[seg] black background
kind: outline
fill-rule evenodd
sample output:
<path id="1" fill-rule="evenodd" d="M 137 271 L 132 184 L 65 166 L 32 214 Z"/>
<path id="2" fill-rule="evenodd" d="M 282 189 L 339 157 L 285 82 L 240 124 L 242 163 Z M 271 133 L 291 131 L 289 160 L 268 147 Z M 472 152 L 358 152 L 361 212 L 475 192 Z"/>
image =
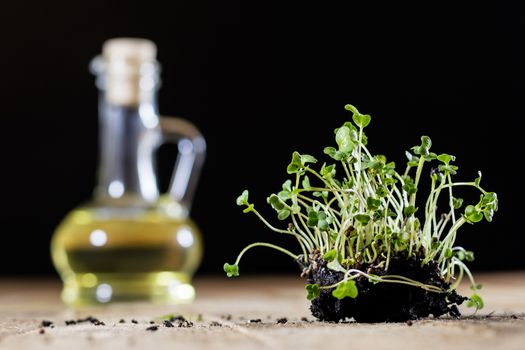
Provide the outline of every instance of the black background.
<path id="1" fill-rule="evenodd" d="M 371 149 L 401 163 L 406 149 L 418 143 L 422 133 L 432 136 L 435 151 L 456 154 L 460 168 L 458 179 L 473 180 L 478 169 L 483 169 L 483 186 L 500 194 L 500 209 L 493 222 L 466 227 L 459 235 L 459 243 L 476 251 L 475 269 L 524 268 L 522 213 L 523 175 L 519 168 L 523 159 L 522 103 L 525 91 L 524 17 L 516 8 L 385 8 L 377 4 L 373 9 L 313 5 L 245 5 L 233 2 L 167 1 L 163 4 L 139 1 L 46 2 L 34 1 L 2 2 L 0 13 L 0 104 L 1 197 L 0 202 L 0 274 L 54 274 L 49 255 L 49 241 L 55 227 L 70 209 L 88 199 L 94 187 L 97 161 L 97 93 L 87 67 L 89 60 L 100 52 L 102 41 L 115 36 L 135 36 L 153 39 L 159 47 L 159 60 L 163 66 L 163 86 L 160 92 L 161 113 L 183 116 L 198 125 L 208 141 L 209 152 L 192 212 L 204 235 L 207 250 L 200 272 L 221 272 L 224 261 L 233 261 L 239 248 L 255 240 L 278 242 L 281 238 L 265 229 L 253 216 L 243 215 L 233 201 L 244 188 L 251 188 L 251 197 L 262 212 L 274 218 L 264 199 L 286 179 L 285 169 L 293 149 L 321 157 L 323 147 L 333 143 L 333 130 L 351 116 L 342 106 L 349 102 L 374 118 L 368 132 Z M 246 257 L 241 268 L 243 272 L 295 271 L 294 263 L 276 253 L 261 249 Z M 160 166 L 164 184 L 168 180 L 170 164 Z M 466 193 L 466 198 L 476 199 L 476 193 Z M 293 241 L 282 244 L 294 248 Z"/>

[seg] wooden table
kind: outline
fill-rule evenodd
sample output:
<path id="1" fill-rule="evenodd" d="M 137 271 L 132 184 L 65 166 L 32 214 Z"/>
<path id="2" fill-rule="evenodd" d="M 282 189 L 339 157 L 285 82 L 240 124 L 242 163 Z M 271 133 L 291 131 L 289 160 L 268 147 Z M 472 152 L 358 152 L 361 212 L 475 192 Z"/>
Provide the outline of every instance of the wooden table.
<path id="1" fill-rule="evenodd" d="M 27 349 L 46 348 L 76 350 L 81 349 L 223 349 L 327 349 L 425 349 L 429 348 L 464 349 L 525 349 L 525 272 L 509 272 L 508 273 L 478 274 L 479 281 L 484 284 L 483 294 L 487 307 L 476 315 L 464 309 L 464 318 L 456 320 L 446 318 L 415 321 L 411 327 L 404 323 L 394 324 L 368 324 L 346 323 L 334 324 L 315 322 L 309 314 L 303 283 L 298 277 L 242 277 L 230 280 L 220 277 L 196 279 L 198 298 L 192 305 L 173 306 L 143 305 L 111 305 L 106 307 L 77 310 L 68 309 L 59 301 L 59 281 L 39 280 L 0 280 L 0 349 Z M 195 323 L 193 327 L 185 328 L 160 326 L 157 331 L 147 331 L 149 321 L 168 313 L 182 314 Z M 66 326 L 64 320 L 82 318 L 90 314 L 104 322 L 105 326 L 98 326 L 88 323 Z M 44 319 L 54 321 L 55 328 L 45 328 L 45 334 L 39 334 L 39 324 Z M 277 318 L 287 317 L 286 324 L 277 323 Z M 261 323 L 249 322 L 255 319 L 261 319 Z M 130 323 L 131 319 L 136 319 L 138 324 Z M 126 323 L 118 323 L 121 318 Z"/>

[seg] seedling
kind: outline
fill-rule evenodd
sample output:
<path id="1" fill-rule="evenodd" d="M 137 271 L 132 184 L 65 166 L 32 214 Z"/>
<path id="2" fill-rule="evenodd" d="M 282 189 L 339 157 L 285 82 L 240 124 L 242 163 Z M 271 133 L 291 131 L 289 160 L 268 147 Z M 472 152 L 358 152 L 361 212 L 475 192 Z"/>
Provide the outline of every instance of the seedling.
<path id="1" fill-rule="evenodd" d="M 483 301 L 477 292 L 480 288 L 466 264 L 475 259 L 472 252 L 454 245 L 458 231 L 464 224 L 473 224 L 485 220 L 490 222 L 498 208 L 497 194 L 481 188 L 481 173 L 472 181 L 453 182 L 458 169 L 454 164 L 455 156 L 431 152 L 432 141 L 428 136 L 421 137 L 421 143 L 406 152 L 407 162 L 404 172 L 397 172 L 394 162 L 389 162 L 385 156 L 372 154 L 364 131 L 371 121 L 371 116 L 361 113 L 351 104 L 344 108 L 352 114 L 352 119 L 335 130 L 335 146 L 323 148 L 330 161 L 321 164 L 313 156 L 294 152 L 286 171 L 292 178 L 285 181 L 280 192 L 268 196 L 267 201 L 275 211 L 279 220 L 288 222 L 287 228 L 275 228 L 257 211 L 246 189 L 237 199 L 237 205 L 244 207 L 244 213 L 253 213 L 271 230 L 277 233 L 292 236 L 298 241 L 301 253 L 297 254 L 275 244 L 263 242 L 252 243 L 241 251 L 234 264 L 225 264 L 224 269 L 229 277 L 239 276 L 239 263 L 246 252 L 255 247 L 268 247 L 286 254 L 298 262 L 303 269 L 302 275 L 307 277 L 306 291 L 313 315 L 321 320 L 336 321 L 352 317 L 359 321 L 402 321 L 433 315 L 437 317 L 445 313 L 459 317 L 457 306 L 466 299 L 455 292 L 464 275 L 468 276 L 474 294 L 468 300 L 467 306 L 483 308 Z M 462 198 L 456 196 L 455 190 L 462 187 L 472 187 L 480 192 L 480 201 L 464 206 Z M 423 191 L 418 188 L 425 168 L 429 168 L 430 186 L 426 200 L 417 199 Z M 446 211 L 438 215 L 438 202 L 446 205 Z"/>

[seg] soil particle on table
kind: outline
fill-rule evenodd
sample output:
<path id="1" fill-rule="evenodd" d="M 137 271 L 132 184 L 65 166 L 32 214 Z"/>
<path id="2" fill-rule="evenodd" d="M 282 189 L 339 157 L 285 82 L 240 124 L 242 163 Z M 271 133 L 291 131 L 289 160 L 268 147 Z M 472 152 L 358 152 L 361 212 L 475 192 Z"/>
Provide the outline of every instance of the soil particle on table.
<path id="1" fill-rule="evenodd" d="M 45 330 L 42 328 L 39 329 L 39 334 L 45 334 Z"/>
<path id="2" fill-rule="evenodd" d="M 407 320 L 406 323 L 407 326 L 412 326 L 413 324 L 412 320 Z"/>
<path id="3" fill-rule="evenodd" d="M 132 318 L 131 323 L 136 324 L 138 324 L 138 321 L 134 319 L 133 320 Z"/>
<path id="4" fill-rule="evenodd" d="M 151 326 L 147 328 L 146 327 L 146 331 L 157 331 L 159 327 L 156 325 L 152 326 Z"/>
<path id="5" fill-rule="evenodd" d="M 306 322 L 311 322 L 310 319 L 309 321 L 307 317 L 301 317 L 301 321 Z"/>
<path id="6" fill-rule="evenodd" d="M 222 327 L 222 324 L 216 321 L 211 321 L 213 322 L 210 322 L 209 326 L 212 327 Z"/>
<path id="7" fill-rule="evenodd" d="M 53 322 L 48 320 L 44 320 L 42 321 L 40 326 L 43 327 L 49 327 L 53 326 Z"/>
<path id="8" fill-rule="evenodd" d="M 120 319 L 119 322 L 119 323 L 123 324 L 121 323 L 125 323 L 125 320 L 124 319 Z"/>
<path id="9" fill-rule="evenodd" d="M 249 323 L 261 323 L 262 321 L 260 318 L 258 319 L 251 319 L 250 318 Z"/>
<path id="10" fill-rule="evenodd" d="M 174 326 L 174 325 L 171 321 L 167 320 L 163 320 L 165 321 L 163 323 L 165 327 L 169 328 L 173 328 Z"/>
<path id="11" fill-rule="evenodd" d="M 148 322 L 151 324 L 155 324 L 155 321 L 152 320 Z"/>
<path id="12" fill-rule="evenodd" d="M 178 327 L 181 328 L 190 328 L 194 326 L 193 322 L 186 320 L 183 321 L 178 323 Z"/>
<path id="13" fill-rule="evenodd" d="M 276 324 L 286 324 L 288 321 L 288 319 L 284 317 L 282 318 L 278 318 L 276 322 L 278 323 Z"/>
<path id="14" fill-rule="evenodd" d="M 182 322 L 186 321 L 186 318 L 184 316 L 180 315 L 174 315 L 176 316 L 171 316 L 169 319 L 169 321 L 174 322 Z"/>
<path id="15" fill-rule="evenodd" d="M 73 320 L 65 320 L 65 324 L 66 326 L 75 325 L 77 324 L 77 321 Z"/>
<path id="16" fill-rule="evenodd" d="M 89 322 L 96 325 L 101 325 L 104 323 L 99 320 L 99 319 L 92 316 L 86 316 L 88 317 L 77 319 L 76 322 L 78 323 L 82 323 Z"/>
<path id="17" fill-rule="evenodd" d="M 438 293 L 426 291 L 421 288 L 402 284 L 386 283 L 379 283 L 375 284 L 364 278 L 359 277 L 355 279 L 359 293 L 356 299 L 346 298 L 339 300 L 332 296 L 332 289 L 322 290 L 320 296 L 312 300 L 310 308 L 313 316 L 322 321 L 338 322 L 346 319 L 353 318 L 358 322 L 401 322 L 423 318 L 432 315 L 436 317 L 446 314 L 456 318 L 460 316 L 458 307 L 466 298 L 461 296 L 455 291 L 448 293 Z M 438 265 L 432 261 L 423 266 L 420 259 L 393 258 L 388 271 L 389 275 L 401 275 L 422 283 L 439 287 L 447 291 L 451 285 L 442 278 Z M 343 273 L 328 269 L 325 261 L 321 259 L 312 262 L 308 268 L 307 283 L 316 284 L 323 286 L 332 285 L 343 279 Z M 386 274 L 384 270 L 369 266 L 359 266 L 360 269 L 380 276 Z"/>

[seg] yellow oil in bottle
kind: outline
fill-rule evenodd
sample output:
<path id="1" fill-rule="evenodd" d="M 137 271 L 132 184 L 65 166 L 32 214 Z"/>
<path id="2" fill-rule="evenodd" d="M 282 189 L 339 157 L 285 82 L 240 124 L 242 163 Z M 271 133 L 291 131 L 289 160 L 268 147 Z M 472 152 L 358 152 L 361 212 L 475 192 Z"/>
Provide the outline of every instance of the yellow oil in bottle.
<path id="1" fill-rule="evenodd" d="M 173 304 L 193 301 L 195 293 L 190 281 L 201 260 L 202 248 L 200 233 L 189 217 L 193 195 L 205 154 L 206 143 L 198 129 L 189 121 L 179 118 L 159 116 L 156 93 L 160 85 L 160 67 L 156 59 L 156 45 L 147 39 L 116 38 L 103 43 L 103 52 L 92 61 L 91 68 L 96 77 L 96 83 L 99 90 L 99 156 L 98 178 L 92 200 L 86 205 L 71 211 L 57 229 L 51 241 L 51 251 L 54 264 L 64 283 L 62 298 L 68 305 L 86 305 L 138 301 Z M 155 157 L 160 146 L 167 143 L 178 144 L 178 152 L 172 177 L 166 193 L 162 195 L 158 186 Z"/>
<path id="2" fill-rule="evenodd" d="M 62 298 L 68 305 L 88 305 L 118 301 L 142 301 L 169 304 L 183 303 L 192 301 L 195 293 L 190 280 L 200 261 L 202 252 L 200 233 L 190 219 L 171 215 L 163 208 L 132 211 L 126 209 L 124 214 L 111 209 L 83 207 L 72 211 L 57 229 L 51 244 L 52 258 L 64 282 Z"/>

